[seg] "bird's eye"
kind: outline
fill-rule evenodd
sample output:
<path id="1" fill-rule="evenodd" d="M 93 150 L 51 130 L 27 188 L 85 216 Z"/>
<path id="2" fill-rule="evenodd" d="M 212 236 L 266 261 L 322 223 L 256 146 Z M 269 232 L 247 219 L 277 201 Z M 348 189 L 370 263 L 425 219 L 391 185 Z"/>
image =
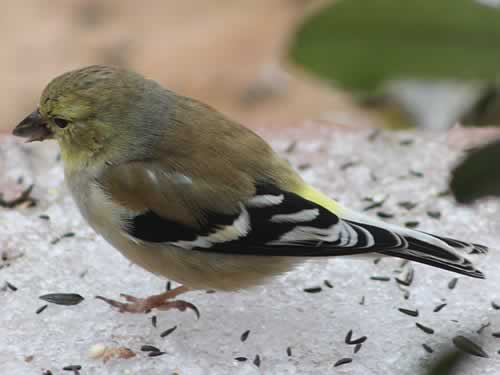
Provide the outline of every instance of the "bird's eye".
<path id="1" fill-rule="evenodd" d="M 54 118 L 53 120 L 56 125 L 60 128 L 62 129 L 66 127 L 69 123 L 69 121 L 61 118 Z"/>

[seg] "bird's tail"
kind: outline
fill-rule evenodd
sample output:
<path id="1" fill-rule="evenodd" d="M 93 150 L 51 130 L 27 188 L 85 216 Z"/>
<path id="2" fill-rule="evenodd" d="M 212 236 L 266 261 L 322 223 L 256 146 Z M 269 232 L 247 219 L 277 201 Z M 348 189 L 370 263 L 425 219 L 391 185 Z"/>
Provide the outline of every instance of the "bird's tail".
<path id="1" fill-rule="evenodd" d="M 399 244 L 389 249 L 385 248 L 376 251 L 382 254 L 406 259 L 444 269 L 476 278 L 484 278 L 484 274 L 474 266 L 473 262 L 469 259 L 469 255 L 474 254 L 486 254 L 489 249 L 485 246 L 461 241 L 424 232 L 401 227 L 383 222 L 352 212 L 345 218 L 352 223 L 365 228 L 369 231 L 377 227 L 390 232 L 399 239 Z"/>

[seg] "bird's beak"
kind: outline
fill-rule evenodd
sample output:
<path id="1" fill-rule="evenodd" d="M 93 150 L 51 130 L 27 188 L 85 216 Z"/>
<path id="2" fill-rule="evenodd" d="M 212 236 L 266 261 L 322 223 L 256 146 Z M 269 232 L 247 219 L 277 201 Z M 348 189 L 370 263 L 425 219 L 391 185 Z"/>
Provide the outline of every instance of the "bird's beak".
<path id="1" fill-rule="evenodd" d="M 27 142 L 40 141 L 53 138 L 53 134 L 51 130 L 47 127 L 47 123 L 43 121 L 43 120 L 38 109 L 37 109 L 19 123 L 13 131 L 14 135 L 19 137 L 28 138 Z"/>

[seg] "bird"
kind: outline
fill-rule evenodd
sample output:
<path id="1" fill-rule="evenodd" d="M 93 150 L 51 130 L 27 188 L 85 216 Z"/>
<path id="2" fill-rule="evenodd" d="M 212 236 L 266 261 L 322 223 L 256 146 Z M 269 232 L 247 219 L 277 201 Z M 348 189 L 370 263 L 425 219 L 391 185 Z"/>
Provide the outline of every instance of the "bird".
<path id="1" fill-rule="evenodd" d="M 34 141 L 55 140 L 59 145 L 66 183 L 82 216 L 94 230 L 132 262 L 153 273 L 178 282 L 179 287 L 144 298 L 123 294 L 124 302 L 101 296 L 97 296 L 122 312 L 139 313 L 159 309 L 193 310 L 199 315 L 196 305 L 176 297 L 190 290 L 204 289 L 236 291 L 262 284 L 274 277 L 289 271 L 308 259 L 367 254 L 402 258 L 476 278 L 485 277 L 474 265 L 469 254 L 486 254 L 488 247 L 394 225 L 348 209 L 310 185 L 257 134 L 203 103 L 177 94 L 133 71 L 113 66 L 93 65 L 64 73 L 50 81 L 41 94 L 39 106 L 15 127 L 13 134 Z"/>

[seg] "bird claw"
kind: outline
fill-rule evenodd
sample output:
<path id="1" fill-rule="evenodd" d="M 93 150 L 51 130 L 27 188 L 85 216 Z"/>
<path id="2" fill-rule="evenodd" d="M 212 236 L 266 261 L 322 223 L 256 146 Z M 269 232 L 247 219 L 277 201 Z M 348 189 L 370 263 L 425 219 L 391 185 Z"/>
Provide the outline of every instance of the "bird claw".
<path id="1" fill-rule="evenodd" d="M 96 298 L 101 300 L 118 309 L 119 313 L 147 313 L 156 308 L 156 309 L 164 311 L 172 309 L 176 309 L 182 312 L 188 310 L 192 310 L 196 315 L 199 320 L 200 316 L 200 313 L 197 307 L 192 303 L 182 300 L 170 300 L 189 289 L 182 287 L 177 288 L 158 295 L 154 295 L 146 298 L 140 298 L 126 294 L 120 294 L 120 296 L 128 302 L 121 302 L 101 296 L 96 296 Z"/>

